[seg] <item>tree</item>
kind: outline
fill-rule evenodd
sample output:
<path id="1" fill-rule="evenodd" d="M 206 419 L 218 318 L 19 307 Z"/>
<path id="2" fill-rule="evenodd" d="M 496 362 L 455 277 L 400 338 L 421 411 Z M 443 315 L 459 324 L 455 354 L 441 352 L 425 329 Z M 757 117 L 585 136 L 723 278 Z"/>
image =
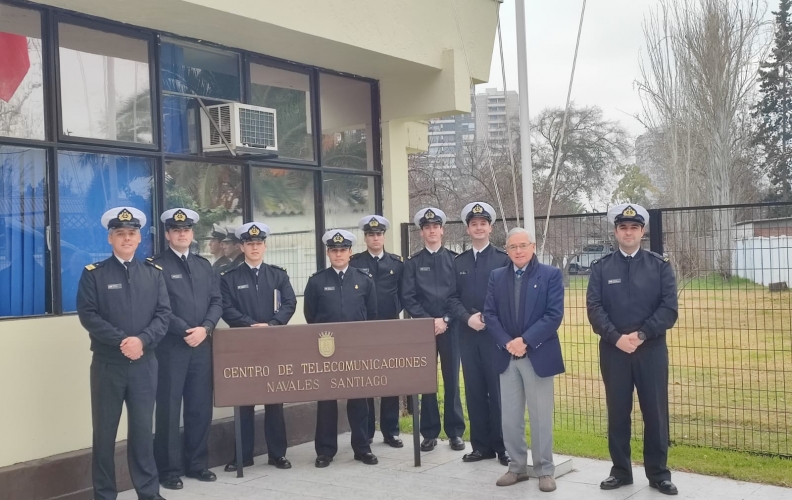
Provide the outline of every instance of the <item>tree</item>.
<path id="1" fill-rule="evenodd" d="M 773 46 L 769 58 L 760 66 L 759 75 L 761 100 L 757 103 L 754 112 L 759 121 L 755 142 L 762 147 L 764 164 L 770 180 L 770 198 L 774 201 L 792 201 L 792 24 L 790 17 L 791 0 L 781 0 L 779 10 L 774 12 L 775 18 L 775 28 Z"/>
<path id="2" fill-rule="evenodd" d="M 634 165 L 625 165 L 617 169 L 616 173 L 621 176 L 616 188 L 613 193 L 611 200 L 613 204 L 627 203 L 630 202 L 645 206 L 651 206 L 659 194 L 659 190 L 654 186 L 649 176 L 642 172 L 638 166 Z"/>

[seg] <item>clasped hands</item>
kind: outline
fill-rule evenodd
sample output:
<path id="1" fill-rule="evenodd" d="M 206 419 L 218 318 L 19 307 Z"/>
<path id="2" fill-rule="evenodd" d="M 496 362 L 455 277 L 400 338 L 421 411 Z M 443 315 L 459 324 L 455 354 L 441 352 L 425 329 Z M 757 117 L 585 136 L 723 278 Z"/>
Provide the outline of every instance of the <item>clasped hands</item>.
<path id="1" fill-rule="evenodd" d="M 522 337 L 517 337 L 506 344 L 506 348 L 509 353 L 517 357 L 521 357 L 525 355 L 527 351 L 527 346 L 524 341 Z"/>
<path id="2" fill-rule="evenodd" d="M 622 335 L 617 342 L 616 345 L 619 349 L 625 352 L 630 354 L 634 353 L 637 349 L 645 341 L 638 338 L 638 331 L 631 333 L 627 335 Z"/>

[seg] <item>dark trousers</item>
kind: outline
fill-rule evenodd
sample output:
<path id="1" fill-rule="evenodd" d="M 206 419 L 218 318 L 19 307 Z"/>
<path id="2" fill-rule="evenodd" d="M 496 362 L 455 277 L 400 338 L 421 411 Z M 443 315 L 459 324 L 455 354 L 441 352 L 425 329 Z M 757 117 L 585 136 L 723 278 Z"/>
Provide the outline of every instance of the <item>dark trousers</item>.
<path id="1" fill-rule="evenodd" d="M 93 434 L 92 461 L 94 500 L 115 500 L 117 496 L 114 459 L 116 436 L 123 406 L 126 402 L 128 423 L 127 446 L 128 464 L 133 485 L 139 496 L 152 496 L 159 493 L 157 469 L 153 454 L 152 424 L 157 385 L 158 360 L 152 355 L 147 353 L 148 360 L 137 363 L 113 364 L 93 359 L 90 369 L 90 378 Z"/>
<path id="2" fill-rule="evenodd" d="M 605 387 L 608 412 L 608 433 L 609 449 L 613 464 L 611 475 L 620 479 L 632 479 L 631 454 L 630 444 L 633 402 L 633 386 L 637 391 L 644 422 L 644 459 L 646 476 L 652 483 L 671 479 L 671 474 L 667 467 L 668 441 L 668 353 L 665 337 L 643 344 L 632 354 L 625 353 L 610 343 L 600 341 L 600 365 Z"/>
<path id="3" fill-rule="evenodd" d="M 163 340 L 157 348 L 157 357 L 159 365 L 155 420 L 156 428 L 154 443 L 154 452 L 160 479 L 181 475 L 184 472 L 197 472 L 208 468 L 208 440 L 213 411 L 212 398 L 212 370 L 211 345 L 208 339 L 198 346 L 194 348 L 186 344 L 183 339 L 172 336 Z M 180 420 L 182 412 L 182 398 L 184 402 L 184 436 L 183 447 L 180 432 Z"/>
<path id="4" fill-rule="evenodd" d="M 315 448 L 317 456 L 322 455 L 333 457 L 337 454 L 338 446 L 337 438 L 338 434 L 338 408 L 336 399 L 326 401 L 319 401 L 317 405 L 317 415 L 315 439 Z M 368 443 L 367 429 L 368 425 L 368 405 L 366 399 L 349 399 L 347 403 L 347 415 L 351 431 L 351 445 L 355 454 L 371 453 L 371 449 Z"/>
<path id="5" fill-rule="evenodd" d="M 380 403 L 380 429 L 384 438 L 391 438 L 400 435 L 399 424 L 400 400 L 399 396 L 393 396 L 391 397 L 382 397 Z M 373 439 L 376 428 L 375 416 L 376 418 L 376 411 L 374 398 L 367 399 L 368 409 L 368 422 L 367 435 L 369 439 Z"/>
<path id="6" fill-rule="evenodd" d="M 265 411 L 265 420 L 264 427 L 268 458 L 274 459 L 285 457 L 287 448 L 287 440 L 285 422 L 282 404 L 264 405 Z M 255 406 L 240 406 L 240 415 L 243 462 L 253 461 L 255 438 Z M 236 461 L 236 450 L 232 462 Z"/>
<path id="7" fill-rule="evenodd" d="M 437 351 L 440 358 L 442 378 L 444 385 L 444 406 L 443 427 L 448 438 L 460 437 L 464 434 L 465 426 L 462 409 L 459 386 L 460 354 L 458 335 L 455 326 L 449 326 L 448 330 L 443 334 L 435 336 Z M 439 436 L 441 429 L 441 421 L 436 394 L 423 394 L 421 400 L 421 413 L 420 434 L 427 439 L 434 439 Z"/>
<path id="8" fill-rule="evenodd" d="M 500 386 L 500 377 L 494 368 L 493 358 L 495 346 L 489 333 L 482 331 L 478 332 L 468 329 L 463 329 L 460 336 L 460 345 L 462 368 L 466 391 L 466 401 L 470 425 L 470 442 L 473 450 L 487 455 L 492 453 L 501 454 L 505 451 L 501 423 Z"/>

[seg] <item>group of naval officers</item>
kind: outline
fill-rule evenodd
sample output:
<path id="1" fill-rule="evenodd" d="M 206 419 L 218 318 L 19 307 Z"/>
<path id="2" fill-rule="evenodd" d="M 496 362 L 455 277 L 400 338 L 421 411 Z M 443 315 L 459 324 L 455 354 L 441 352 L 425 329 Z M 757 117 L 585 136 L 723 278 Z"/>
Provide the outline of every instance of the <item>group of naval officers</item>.
<path id="1" fill-rule="evenodd" d="M 115 440 L 123 404 L 127 407 L 129 472 L 139 500 L 163 500 L 159 488 L 183 489 L 182 475 L 205 483 L 217 480 L 208 467 L 208 439 L 212 416 L 211 334 L 222 318 L 229 327 L 274 327 L 289 324 L 298 303 L 286 269 L 264 262 L 270 226 L 255 220 L 230 231 L 214 225 L 209 246 L 214 263 L 192 250 L 199 214 L 187 208 L 173 208 L 160 214 L 168 249 L 142 261 L 135 256 L 147 216 L 135 207 L 116 207 L 101 216 L 113 254 L 108 259 L 86 266 L 78 290 L 78 317 L 90 336 L 93 358 L 90 371 L 93 432 L 92 473 L 95 500 L 116 499 Z M 458 254 L 442 245 L 446 213 L 432 206 L 418 211 L 413 218 L 423 241 L 423 249 L 405 259 L 384 249 L 390 222 L 378 214 L 363 216 L 358 225 L 364 236 L 366 251 L 353 254 L 356 235 L 344 229 L 331 229 L 322 236 L 330 266 L 310 276 L 304 291 L 304 314 L 307 324 L 399 319 L 403 310 L 411 318 L 432 318 L 444 389 L 442 420 L 436 394 L 422 394 L 420 409 L 421 452 L 434 450 L 443 429 L 452 450 L 463 451 L 465 426 L 460 395 L 460 362 L 463 373 L 472 451 L 462 456 L 464 463 L 495 459 L 505 466 L 511 465 L 502 430 L 499 372 L 494 361 L 499 347 L 488 333 L 483 313 L 492 270 L 513 265 L 521 277 L 517 261 L 488 241 L 497 214 L 490 204 L 472 201 L 460 213 L 471 237 L 472 248 Z M 628 336 L 636 321 L 623 325 L 615 318 L 626 304 L 601 296 L 594 306 L 599 323 L 593 326 L 613 361 L 605 378 L 609 412 L 609 433 L 614 464 L 613 474 L 600 487 L 610 490 L 632 482 L 629 460 L 629 414 L 632 402 L 632 385 L 624 381 L 639 378 L 635 373 L 658 365 L 657 354 L 633 355 L 646 338 Z M 374 399 L 349 399 L 346 405 L 354 459 L 370 466 L 379 463 L 371 448 L 375 432 Z M 665 462 L 667 455 L 667 416 L 657 404 L 659 414 L 646 429 L 657 434 L 647 446 L 649 479 L 663 493 L 676 494 Z M 315 467 L 328 467 L 337 453 L 337 401 L 319 401 L 316 415 Z M 286 427 L 282 404 L 264 405 L 264 426 L 268 465 L 288 470 Z M 397 448 L 404 447 L 399 435 L 399 397 L 382 397 L 380 404 L 379 427 L 385 444 Z M 240 408 L 243 467 L 254 465 L 254 406 Z M 632 205 L 611 217 L 618 239 L 620 223 L 631 223 L 632 238 L 639 241 L 649 217 L 644 208 Z M 632 253 L 638 273 L 660 273 L 665 284 L 669 270 L 651 258 Z M 655 352 L 659 347 L 674 310 L 648 327 Z M 663 400 L 662 383 L 647 389 L 646 373 L 635 382 L 640 396 Z M 592 277 L 619 271 L 620 258 L 606 259 L 600 270 L 592 265 Z M 634 301 L 650 288 L 651 278 L 617 300 Z M 527 479 L 527 473 L 518 472 L 497 483 L 506 486 Z M 591 292 L 590 297 L 624 288 L 605 286 Z M 532 238 L 523 230 L 526 244 L 510 245 L 523 254 Z M 531 345 L 524 346 L 512 359 L 531 356 Z M 541 491 L 555 490 L 555 481 L 540 483 Z M 224 467 L 227 472 L 238 469 L 234 458 Z M 656 311 L 649 306 L 637 315 L 652 316 Z M 523 430 L 522 445 L 514 454 L 526 455 Z M 618 353 L 631 354 L 623 360 Z"/>

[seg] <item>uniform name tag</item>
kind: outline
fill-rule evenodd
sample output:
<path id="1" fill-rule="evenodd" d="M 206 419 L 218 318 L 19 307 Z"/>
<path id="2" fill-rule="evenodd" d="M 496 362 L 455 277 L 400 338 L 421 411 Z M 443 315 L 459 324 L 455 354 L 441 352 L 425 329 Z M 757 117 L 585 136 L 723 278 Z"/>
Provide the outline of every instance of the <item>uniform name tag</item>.
<path id="1" fill-rule="evenodd" d="M 459 273 L 460 275 L 464 275 L 468 274 L 468 271 L 460 271 Z"/>
<path id="2" fill-rule="evenodd" d="M 328 287 L 324 287 L 324 291 L 334 291 L 336 289 L 335 286 L 326 286 Z"/>
<path id="3" fill-rule="evenodd" d="M 419 270 L 422 271 L 430 271 L 430 267 L 420 267 Z"/>
<path id="4" fill-rule="evenodd" d="M 120 284 L 109 284 L 107 288 L 110 289 L 122 289 L 122 284 L 118 283 Z"/>
<path id="5" fill-rule="evenodd" d="M 621 283 L 621 279 L 610 279 L 609 281 L 608 279 L 608 284 L 617 284 Z"/>
<path id="6" fill-rule="evenodd" d="M 173 274 L 172 276 L 171 274 L 171 279 L 180 279 L 182 278 L 182 274 Z"/>
<path id="7" fill-rule="evenodd" d="M 249 287 L 249 285 L 248 284 L 242 284 L 244 285 L 239 285 L 238 284 L 237 289 L 248 289 Z"/>

